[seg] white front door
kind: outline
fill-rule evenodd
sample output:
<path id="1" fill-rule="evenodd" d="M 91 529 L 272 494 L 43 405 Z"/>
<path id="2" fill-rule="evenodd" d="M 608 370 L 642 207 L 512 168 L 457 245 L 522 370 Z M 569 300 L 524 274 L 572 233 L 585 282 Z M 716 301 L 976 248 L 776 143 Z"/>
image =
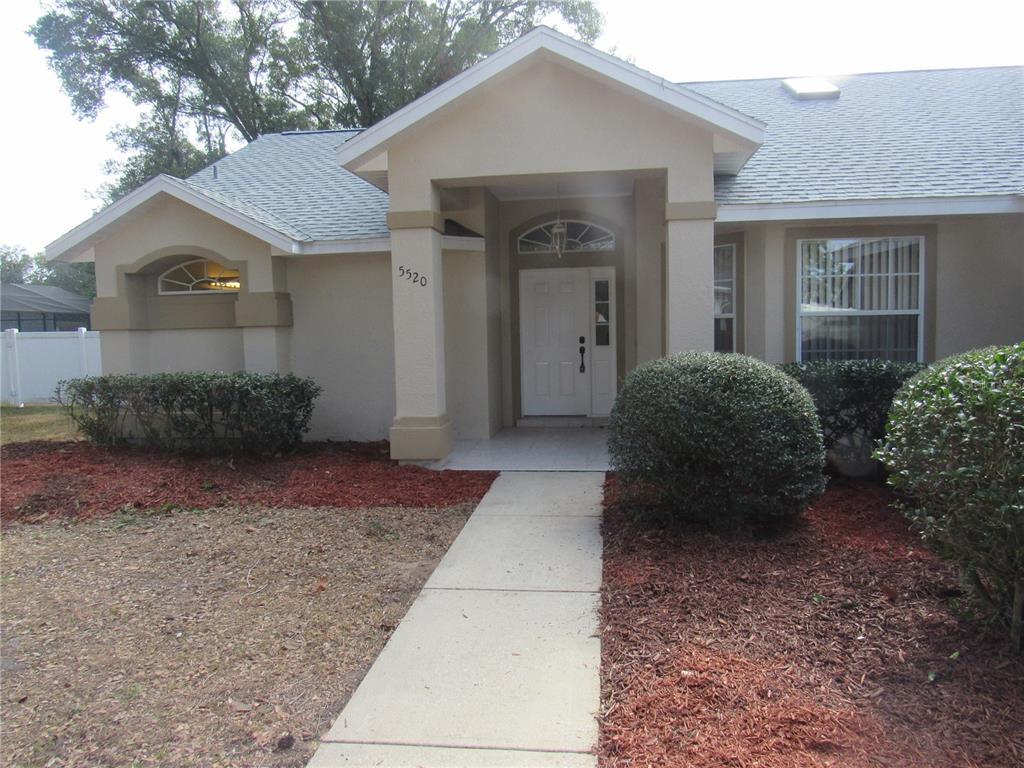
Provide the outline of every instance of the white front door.
<path id="1" fill-rule="evenodd" d="M 524 416 L 558 415 L 563 416 L 605 416 L 610 413 L 616 390 L 616 371 L 614 301 L 614 268 L 533 269 L 520 271 L 520 316 L 522 408 Z"/>

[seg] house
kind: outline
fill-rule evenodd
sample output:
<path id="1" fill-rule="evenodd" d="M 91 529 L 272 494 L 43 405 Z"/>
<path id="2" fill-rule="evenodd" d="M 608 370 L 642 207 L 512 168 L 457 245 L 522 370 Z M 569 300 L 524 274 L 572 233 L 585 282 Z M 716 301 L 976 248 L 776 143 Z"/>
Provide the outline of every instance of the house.
<path id="1" fill-rule="evenodd" d="M 185 180 L 160 175 L 48 246 L 49 259 L 95 260 L 97 281 L 92 327 L 102 330 L 104 371 L 231 370 L 290 371 L 316 379 L 325 388 L 314 417 L 313 438 L 389 439 L 396 459 L 436 459 L 448 454 L 456 437 L 485 439 L 522 419 L 558 415 L 606 417 L 624 374 L 643 361 L 684 350 L 735 350 L 770 361 L 854 357 L 931 360 L 973 347 L 1024 338 L 1024 67 L 856 75 L 825 82 L 802 79 L 673 84 L 549 29 L 540 27 L 368 129 L 270 134 Z"/>
<path id="2" fill-rule="evenodd" d="M 89 329 L 91 300 L 57 286 L 5 283 L 0 286 L 0 330 L 16 329 L 21 332 L 56 331 L 74 331 L 81 327 Z"/>

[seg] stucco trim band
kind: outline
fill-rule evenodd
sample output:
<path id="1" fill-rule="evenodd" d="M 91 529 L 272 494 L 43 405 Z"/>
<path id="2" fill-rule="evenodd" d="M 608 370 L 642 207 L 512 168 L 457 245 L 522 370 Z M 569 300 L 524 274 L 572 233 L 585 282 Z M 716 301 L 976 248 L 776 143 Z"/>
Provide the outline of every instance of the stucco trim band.
<path id="1" fill-rule="evenodd" d="M 702 201 L 698 202 L 672 202 L 666 203 L 665 216 L 666 221 L 713 220 L 717 218 L 717 204 L 713 201 Z"/>
<path id="2" fill-rule="evenodd" d="M 276 327 L 292 325 L 292 306 L 290 294 L 281 292 L 252 292 L 239 295 L 235 307 L 235 325 L 239 327 Z"/>
<path id="3" fill-rule="evenodd" d="M 256 292 L 227 295 L 171 297 L 164 296 L 150 297 L 141 301 L 132 301 L 123 296 L 95 298 L 91 312 L 91 323 L 94 330 L 173 330 L 246 327 L 287 327 L 292 325 L 292 307 L 288 293 Z"/>
<path id="4" fill-rule="evenodd" d="M 443 217 L 438 211 L 422 210 L 416 211 L 389 211 L 387 215 L 387 223 L 390 230 L 432 228 L 443 235 L 445 227 Z"/>
<path id="5" fill-rule="evenodd" d="M 397 460 L 437 460 L 445 458 L 452 450 L 454 443 L 453 423 L 447 414 L 435 417 L 396 417 L 390 429 L 390 444 L 391 458 Z"/>

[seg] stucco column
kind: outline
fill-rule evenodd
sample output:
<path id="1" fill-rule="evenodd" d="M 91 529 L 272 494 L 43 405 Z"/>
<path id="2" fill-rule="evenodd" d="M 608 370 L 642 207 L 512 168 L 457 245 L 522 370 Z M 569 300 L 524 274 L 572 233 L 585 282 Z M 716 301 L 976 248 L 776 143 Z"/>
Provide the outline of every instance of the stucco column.
<path id="1" fill-rule="evenodd" d="M 713 202 L 691 202 L 687 203 L 667 203 L 666 208 L 666 291 L 665 324 L 666 352 L 672 354 L 687 351 L 710 351 L 714 349 L 713 326 L 714 309 L 713 300 L 713 258 L 715 206 Z"/>
<path id="2" fill-rule="evenodd" d="M 393 213 L 388 217 L 391 228 L 391 254 L 396 390 L 396 416 L 390 431 L 391 456 L 395 459 L 422 460 L 441 459 L 448 455 L 453 445 L 453 430 L 446 406 L 443 283 L 441 235 L 436 226 L 435 217 L 431 212 Z"/>

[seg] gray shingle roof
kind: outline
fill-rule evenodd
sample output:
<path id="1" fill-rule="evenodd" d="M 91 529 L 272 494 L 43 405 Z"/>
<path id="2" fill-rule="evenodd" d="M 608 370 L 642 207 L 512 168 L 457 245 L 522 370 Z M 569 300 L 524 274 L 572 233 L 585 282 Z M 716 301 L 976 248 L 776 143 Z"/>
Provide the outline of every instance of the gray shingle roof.
<path id="1" fill-rule="evenodd" d="M 0 306 L 4 311 L 19 312 L 37 312 L 65 314 L 89 314 L 91 306 L 91 300 L 56 286 L 5 283 L 0 285 Z"/>
<path id="2" fill-rule="evenodd" d="M 831 79 L 842 89 L 838 100 L 796 100 L 782 87 L 782 79 L 687 83 L 690 88 L 766 122 L 766 141 L 737 176 L 716 178 L 716 198 L 720 204 L 763 203 L 891 198 L 1024 194 L 1024 66 L 868 74 Z"/>
<path id="3" fill-rule="evenodd" d="M 296 240 L 303 241 L 385 237 L 389 234 L 386 222 L 388 195 L 340 166 L 335 157 L 335 151 L 340 144 L 357 134 L 357 130 L 294 132 L 265 135 L 216 163 L 216 179 L 212 165 L 185 180 L 192 188 Z"/>
<path id="4" fill-rule="evenodd" d="M 687 83 L 687 87 L 767 123 L 767 140 L 737 176 L 716 178 L 716 198 L 720 204 L 765 203 L 983 195 L 1024 194 L 1024 66 L 870 74 L 836 78 L 843 92 L 837 100 L 797 100 L 783 88 L 781 79 Z M 218 162 L 216 179 L 211 166 L 184 181 L 195 190 L 298 241 L 387 237 L 388 195 L 340 166 L 334 151 L 359 130 L 267 134 Z"/>

